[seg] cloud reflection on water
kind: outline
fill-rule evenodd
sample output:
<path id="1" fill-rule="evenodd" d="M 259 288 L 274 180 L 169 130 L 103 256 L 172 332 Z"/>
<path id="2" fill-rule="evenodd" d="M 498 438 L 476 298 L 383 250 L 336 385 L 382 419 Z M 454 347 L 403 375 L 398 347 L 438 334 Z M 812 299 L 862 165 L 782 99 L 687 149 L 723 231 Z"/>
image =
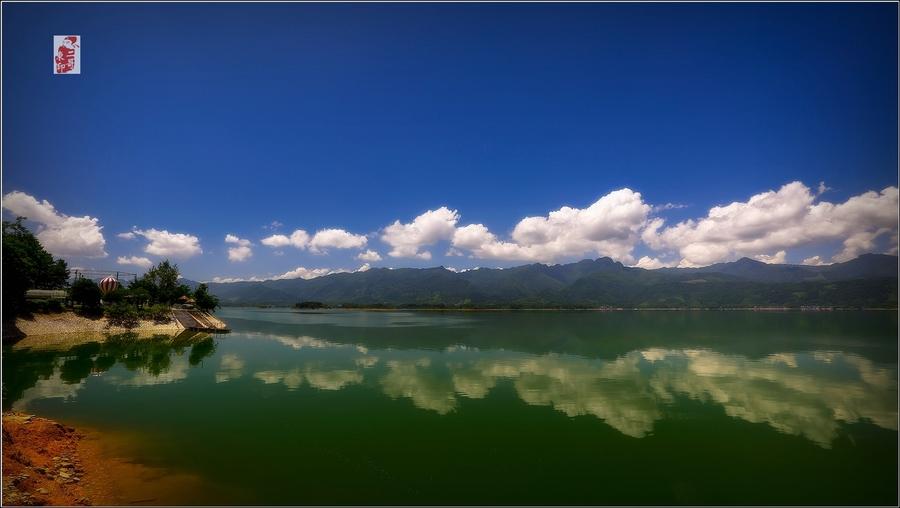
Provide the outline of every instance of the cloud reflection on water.
<path id="1" fill-rule="evenodd" d="M 334 392 L 353 385 L 367 384 L 393 399 L 408 399 L 415 407 L 444 415 L 460 410 L 462 399 L 484 400 L 502 383 L 509 383 L 520 400 L 532 406 L 545 406 L 571 417 L 593 416 L 625 435 L 640 438 L 653 433 L 656 422 L 676 414 L 686 399 L 719 406 L 728 417 L 766 425 L 786 434 L 802 436 L 823 447 L 830 448 L 842 424 L 866 421 L 885 429 L 897 430 L 897 394 L 896 367 L 879 365 L 862 356 L 834 351 L 782 352 L 755 359 L 703 349 L 676 349 L 654 348 L 632 351 L 610 360 L 560 354 L 532 354 L 503 350 L 481 350 L 469 347 L 450 347 L 443 350 L 371 350 L 363 346 L 341 344 L 306 336 L 296 337 L 261 334 L 252 337 L 277 341 L 295 352 L 240 355 L 226 349 L 211 366 L 215 383 L 234 381 L 248 375 L 257 383 L 284 385 L 290 391 L 305 386 Z M 100 362 L 105 357 L 115 357 L 128 368 L 104 374 L 104 381 L 120 386 L 141 387 L 182 381 L 205 356 L 214 354 L 216 346 L 205 340 L 192 346 L 190 356 L 164 342 L 99 346 L 76 355 L 56 357 L 44 375 L 25 385 L 13 406 L 21 409 L 38 399 L 76 397 L 88 373 L 102 374 L 112 364 Z"/>

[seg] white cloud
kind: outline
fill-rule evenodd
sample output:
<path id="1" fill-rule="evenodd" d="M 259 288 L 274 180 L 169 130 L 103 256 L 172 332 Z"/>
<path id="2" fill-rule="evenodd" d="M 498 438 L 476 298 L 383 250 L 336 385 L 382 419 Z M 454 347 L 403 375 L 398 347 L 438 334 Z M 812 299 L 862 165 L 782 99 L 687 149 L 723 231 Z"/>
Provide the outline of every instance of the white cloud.
<path id="1" fill-rule="evenodd" d="M 46 200 L 40 201 L 29 195 L 17 190 L 4 195 L 2 206 L 17 216 L 23 216 L 39 225 L 35 235 L 47 251 L 57 256 L 64 257 L 80 256 L 94 258 L 106 257 L 105 242 L 98 219 L 89 216 L 79 217 L 68 216 L 57 212 L 52 204 Z"/>
<path id="2" fill-rule="evenodd" d="M 135 233 L 131 232 L 123 232 L 125 233 L 120 233 L 116 235 L 118 238 L 128 240 L 132 240 L 136 238 L 136 237 Z"/>
<path id="3" fill-rule="evenodd" d="M 346 249 L 364 247 L 367 243 L 367 238 L 363 235 L 354 234 L 341 229 L 330 228 L 317 231 L 312 237 L 304 230 L 300 229 L 296 230 L 289 236 L 281 234 L 272 235 L 261 240 L 262 244 L 272 248 L 291 246 L 301 250 L 306 249 L 317 254 L 325 253 L 329 248 Z"/>
<path id="4" fill-rule="evenodd" d="M 632 252 L 639 239 L 639 232 L 646 222 L 652 207 L 643 202 L 641 194 L 626 188 L 610 192 L 585 209 L 563 207 L 544 216 L 523 218 L 513 229 L 510 241 L 500 240 L 482 224 L 471 224 L 457 229 L 452 240 L 453 248 L 469 250 L 474 258 L 550 262 L 558 259 L 593 254 L 629 263 L 633 262 Z"/>
<path id="5" fill-rule="evenodd" d="M 281 247 L 286 246 L 291 244 L 290 239 L 285 235 L 277 234 L 262 239 L 260 242 L 264 245 L 271 247 Z"/>
<path id="6" fill-rule="evenodd" d="M 764 263 L 771 264 L 784 264 L 786 261 L 786 250 L 781 250 L 773 255 L 758 254 L 752 258 Z"/>
<path id="7" fill-rule="evenodd" d="M 278 275 L 263 277 L 257 276 L 245 277 L 214 277 L 210 282 L 219 283 L 250 282 L 259 282 L 268 280 L 303 279 L 311 279 L 328 275 L 342 273 L 365 272 L 372 267 L 367 263 L 365 263 L 358 268 L 354 270 L 340 268 L 336 269 L 328 268 L 307 268 L 302 266 Z"/>
<path id="8" fill-rule="evenodd" d="M 684 204 L 674 203 L 666 203 L 661 205 L 656 205 L 652 207 L 652 211 L 655 212 L 686 208 L 688 206 Z"/>
<path id="9" fill-rule="evenodd" d="M 228 255 L 229 261 L 236 262 L 240 262 L 244 261 L 248 259 L 252 256 L 252 249 L 248 246 L 239 246 L 235 247 L 230 247 L 228 250 Z"/>
<path id="10" fill-rule="evenodd" d="M 832 264 L 823 260 L 819 255 L 816 255 L 811 257 L 805 258 L 802 262 L 803 265 L 814 266 L 820 266 Z"/>
<path id="11" fill-rule="evenodd" d="M 392 247 L 388 254 L 390 257 L 408 258 L 431 259 L 431 253 L 421 248 L 436 244 L 439 240 L 452 240 L 459 217 L 457 210 L 450 210 L 445 205 L 435 210 L 429 210 L 418 216 L 410 223 L 402 223 L 398 220 L 385 228 L 381 240 Z"/>
<path id="12" fill-rule="evenodd" d="M 171 233 L 166 230 L 151 229 L 145 230 L 134 229 L 133 233 L 142 236 L 149 241 L 144 250 L 146 253 L 159 256 L 169 256 L 179 258 L 188 258 L 202 253 L 198 237 L 189 234 L 179 233 Z"/>
<path id="13" fill-rule="evenodd" d="M 249 240 L 240 238 L 231 234 L 227 234 L 224 242 L 235 245 L 234 247 L 228 247 L 228 257 L 231 262 L 241 262 L 247 260 L 252 256 L 252 244 Z"/>
<path id="14" fill-rule="evenodd" d="M 845 261 L 873 249 L 875 240 L 883 235 L 897 233 L 898 187 L 888 187 L 879 192 L 871 191 L 850 198 L 844 203 L 817 202 L 818 195 L 800 182 L 792 182 L 775 191 L 769 191 L 752 196 L 748 201 L 713 207 L 705 218 L 684 221 L 670 227 L 664 227 L 664 220 L 659 218 L 651 220 L 641 235 L 644 242 L 653 249 L 677 252 L 682 257 L 681 266 L 702 266 L 743 256 L 760 256 L 798 246 L 837 240 L 843 241 L 843 250 L 833 257 L 833 261 Z"/>
<path id="15" fill-rule="evenodd" d="M 154 263 L 148 258 L 144 257 L 132 256 L 128 257 L 122 256 L 117 257 L 117 264 L 124 265 L 133 265 L 138 266 L 142 268 L 150 268 Z"/>
<path id="16" fill-rule="evenodd" d="M 642 256 L 634 266 L 637 267 L 647 269 L 657 269 L 667 267 L 672 267 L 677 265 L 679 263 L 676 261 L 672 261 L 666 262 L 661 260 L 657 258 L 652 258 L 648 256 Z"/>
<path id="17" fill-rule="evenodd" d="M 370 262 L 375 262 L 383 260 L 379 253 L 373 250 L 366 250 L 366 251 L 357 255 L 356 259 L 363 261 Z"/>
<path id="18" fill-rule="evenodd" d="M 277 276 L 273 277 L 274 280 L 291 279 L 301 278 L 304 279 L 310 279 L 332 274 L 337 273 L 345 273 L 349 271 L 345 269 L 315 268 L 310 269 L 301 266 Z"/>
<path id="19" fill-rule="evenodd" d="M 225 277 L 217 276 L 212 278 L 210 282 L 217 283 L 226 283 L 249 282 L 261 282 L 265 280 L 270 280 L 273 278 L 265 278 L 254 276 L 249 277 L 245 278 L 241 277 Z"/>
<path id="20" fill-rule="evenodd" d="M 261 244 L 271 247 L 282 247 L 291 245 L 299 249 L 305 249 L 308 245 L 310 237 L 308 233 L 305 230 L 299 229 L 293 232 L 290 236 L 279 234 L 272 235 L 261 240 Z"/>
<path id="21" fill-rule="evenodd" d="M 350 233 L 344 230 L 331 228 L 318 231 L 309 242 L 309 250 L 314 253 L 324 253 L 328 248 L 347 249 L 364 247 L 367 242 L 367 238 L 363 235 L 358 235 Z"/>

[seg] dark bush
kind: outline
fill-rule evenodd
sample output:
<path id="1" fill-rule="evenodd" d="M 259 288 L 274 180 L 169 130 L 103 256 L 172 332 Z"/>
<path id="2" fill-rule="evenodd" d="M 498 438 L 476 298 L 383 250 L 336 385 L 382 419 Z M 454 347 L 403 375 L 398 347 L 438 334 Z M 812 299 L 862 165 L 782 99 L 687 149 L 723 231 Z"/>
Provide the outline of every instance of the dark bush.
<path id="1" fill-rule="evenodd" d="M 128 290 L 124 288 L 120 287 L 103 296 L 102 299 L 105 304 L 109 304 L 118 303 L 125 301 L 128 294 Z"/>
<path id="2" fill-rule="evenodd" d="M 167 305 L 161 304 L 158 304 L 144 308 L 140 314 L 143 319 L 151 320 L 158 324 L 163 324 L 171 322 L 172 318 L 170 309 Z"/>
<path id="3" fill-rule="evenodd" d="M 85 311 L 95 311 L 100 308 L 101 291 L 95 282 L 86 278 L 79 278 L 72 284 L 71 293 L 71 298 L 73 302 L 80 304 Z"/>
<path id="4" fill-rule="evenodd" d="M 148 290 L 142 287 L 136 287 L 128 289 L 131 297 L 131 302 L 139 308 L 142 308 L 151 298 L 150 294 Z"/>
<path id="5" fill-rule="evenodd" d="M 25 310 L 29 313 L 38 314 L 42 314 L 47 312 L 47 304 L 46 300 L 28 300 L 25 304 Z"/>
<path id="6" fill-rule="evenodd" d="M 139 325 L 139 316 L 137 310 L 131 305 L 124 303 L 116 303 L 108 306 L 104 309 L 109 325 L 122 327 L 130 329 Z"/>

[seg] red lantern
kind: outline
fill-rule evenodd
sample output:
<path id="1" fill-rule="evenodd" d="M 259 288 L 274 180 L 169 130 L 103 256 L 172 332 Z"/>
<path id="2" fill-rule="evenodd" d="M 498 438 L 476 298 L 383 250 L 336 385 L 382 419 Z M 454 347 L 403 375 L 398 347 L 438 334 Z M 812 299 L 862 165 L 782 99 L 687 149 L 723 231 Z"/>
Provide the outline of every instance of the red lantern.
<path id="1" fill-rule="evenodd" d="M 110 276 L 103 279 L 99 282 L 99 287 L 103 296 L 107 295 L 109 293 L 114 291 L 118 288 L 119 284 L 117 280 L 114 277 Z"/>

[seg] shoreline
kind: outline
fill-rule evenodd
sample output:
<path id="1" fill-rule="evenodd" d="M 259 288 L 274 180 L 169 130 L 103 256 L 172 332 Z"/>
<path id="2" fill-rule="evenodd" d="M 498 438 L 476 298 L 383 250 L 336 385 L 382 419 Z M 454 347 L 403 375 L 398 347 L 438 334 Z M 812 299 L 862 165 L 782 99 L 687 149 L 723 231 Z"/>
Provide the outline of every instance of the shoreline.
<path id="1" fill-rule="evenodd" d="M 659 312 L 688 311 L 731 312 L 735 311 L 754 312 L 837 312 L 860 311 L 898 311 L 898 307 L 880 307 L 864 308 L 842 307 L 819 307 L 811 306 L 807 308 L 799 307 L 725 307 L 721 308 L 699 307 L 626 308 L 628 307 L 596 308 L 557 308 L 553 307 L 537 308 L 511 308 L 507 307 L 463 308 L 419 307 L 329 307 L 317 309 L 301 309 L 289 306 L 251 306 L 226 306 L 222 309 L 255 309 L 259 310 L 274 309 L 286 309 L 303 313 L 317 313 L 325 311 L 340 311 L 349 312 L 353 311 L 380 312 L 412 311 L 435 312 L 553 312 L 639 312 L 646 311 Z"/>
<path id="2" fill-rule="evenodd" d="M 97 429 L 70 426 L 51 419 L 13 410 L 3 413 L 3 505 L 29 506 L 34 505 L 80 506 L 101 505 L 109 506 L 136 505 L 177 505 L 182 500 L 190 499 L 191 492 L 205 487 L 203 480 L 195 475 L 175 472 L 143 464 L 135 459 L 133 436 L 111 434 Z"/>
<path id="3" fill-rule="evenodd" d="M 20 317 L 16 319 L 15 328 L 21 333 L 15 334 L 15 330 L 9 330 L 4 327 L 3 341 L 17 340 L 27 337 L 50 335 L 81 334 L 85 333 L 111 335 L 126 333 L 149 334 L 176 334 L 185 330 L 174 318 L 170 323 L 159 324 L 153 321 L 141 320 L 138 326 L 130 329 L 122 327 L 110 326 L 106 318 L 92 319 L 80 316 L 71 311 L 65 311 L 60 313 L 40 314 L 33 314 L 30 319 Z"/>

